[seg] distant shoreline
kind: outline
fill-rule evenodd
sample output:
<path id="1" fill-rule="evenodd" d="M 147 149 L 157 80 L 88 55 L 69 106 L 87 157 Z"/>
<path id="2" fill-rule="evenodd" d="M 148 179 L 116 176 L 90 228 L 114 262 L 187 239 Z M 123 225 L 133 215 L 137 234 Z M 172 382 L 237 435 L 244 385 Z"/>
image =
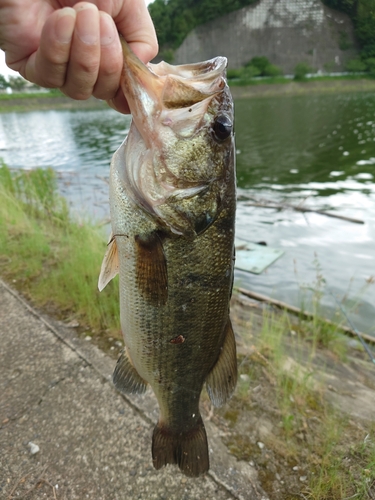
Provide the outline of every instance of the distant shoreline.
<path id="1" fill-rule="evenodd" d="M 17 93 L 14 97 L 10 95 L 5 99 L 0 96 L 0 113 L 15 112 L 41 111 L 48 110 L 69 110 L 92 109 L 106 109 L 108 106 L 105 101 L 98 100 L 92 97 L 86 100 L 77 101 L 63 95 L 50 96 L 51 94 L 36 93 L 34 94 L 18 96 Z"/>
<path id="2" fill-rule="evenodd" d="M 259 83 L 241 86 L 229 83 L 234 99 L 261 97 L 288 96 L 342 92 L 351 92 L 360 91 L 375 92 L 375 79 L 368 79 L 364 78 L 358 79 L 346 79 L 333 78 L 321 80 L 312 80 L 301 82 L 292 81 L 284 83 Z M 51 93 L 37 93 L 25 95 L 0 95 L 0 113 L 13 112 L 24 112 L 40 110 L 70 110 L 93 109 L 107 109 L 108 106 L 105 101 L 98 100 L 92 97 L 84 101 L 77 101 L 63 95 L 51 95 Z"/>
<path id="3" fill-rule="evenodd" d="M 287 83 L 268 83 L 254 85 L 240 86 L 231 86 L 231 91 L 234 99 L 260 97 L 285 96 L 290 96 L 312 94 L 318 94 L 340 92 L 356 92 L 360 91 L 375 92 L 375 79 L 337 79 L 336 78 L 321 80 L 312 80 L 301 82 L 291 81 Z"/>

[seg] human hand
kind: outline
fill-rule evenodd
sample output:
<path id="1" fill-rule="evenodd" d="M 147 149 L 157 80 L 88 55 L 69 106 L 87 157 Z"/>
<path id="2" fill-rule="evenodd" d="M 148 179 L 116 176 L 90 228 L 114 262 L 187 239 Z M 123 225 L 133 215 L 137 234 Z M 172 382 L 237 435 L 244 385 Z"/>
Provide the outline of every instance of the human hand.
<path id="1" fill-rule="evenodd" d="M 155 31 L 144 0 L 90 0 L 90 2 L 78 2 L 74 0 L 0 0 L 0 47 L 5 51 L 7 65 L 29 81 L 48 88 L 60 88 L 64 94 L 74 99 L 86 99 L 93 95 L 100 99 L 104 99 L 114 108 L 123 113 L 130 112 L 119 85 L 123 61 L 118 32 L 122 34 L 131 48 L 142 61 L 146 63 L 156 55 L 158 48 Z"/>

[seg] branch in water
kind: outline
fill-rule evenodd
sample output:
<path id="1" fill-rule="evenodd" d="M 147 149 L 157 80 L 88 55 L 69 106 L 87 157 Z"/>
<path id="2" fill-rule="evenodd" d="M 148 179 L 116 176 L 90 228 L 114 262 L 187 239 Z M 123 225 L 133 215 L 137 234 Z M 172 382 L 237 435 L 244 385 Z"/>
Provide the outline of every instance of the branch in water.
<path id="1" fill-rule="evenodd" d="M 244 206 L 251 206 L 265 208 L 280 210 L 290 209 L 304 213 L 309 212 L 317 213 L 323 215 L 334 218 L 340 219 L 345 221 L 354 223 L 359 224 L 364 224 L 364 220 L 357 219 L 336 214 L 329 212 L 309 208 L 290 204 L 269 204 L 268 202 L 264 203 L 254 202 L 246 202 Z"/>

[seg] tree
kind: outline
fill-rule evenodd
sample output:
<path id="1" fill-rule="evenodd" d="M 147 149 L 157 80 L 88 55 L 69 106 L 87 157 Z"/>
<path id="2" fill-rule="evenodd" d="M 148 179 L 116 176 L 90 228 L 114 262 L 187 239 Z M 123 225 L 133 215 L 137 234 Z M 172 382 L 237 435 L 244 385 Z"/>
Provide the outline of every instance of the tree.
<path id="1" fill-rule="evenodd" d="M 347 14 L 351 17 L 355 15 L 357 8 L 357 7 L 359 0 L 323 0 L 324 5 L 325 4 L 329 7 L 336 10 L 339 10 L 346 13 Z"/>
<path id="2" fill-rule="evenodd" d="M 191 30 L 198 26 L 218 17 L 256 2 L 258 0 L 155 0 L 148 8 L 154 23 L 158 37 L 159 43 L 162 49 L 169 48 L 175 49 L 181 44 Z"/>
<path id="3" fill-rule="evenodd" d="M 5 78 L 1 73 L 0 76 L 0 90 L 5 90 L 9 85 L 8 81 Z"/>
<path id="4" fill-rule="evenodd" d="M 170 40 L 171 36 L 171 23 L 170 12 L 166 3 L 162 0 L 156 0 L 151 4 L 149 6 L 149 11 L 154 23 L 160 46 L 166 46 Z"/>
<path id="5" fill-rule="evenodd" d="M 356 35 L 362 47 L 362 56 L 365 58 L 375 57 L 375 4 L 373 0 L 360 0 L 358 3 L 356 21 L 355 19 Z"/>
<path id="6" fill-rule="evenodd" d="M 19 76 L 10 76 L 9 79 L 9 87 L 13 90 L 17 91 L 21 91 L 25 88 L 26 84 L 27 83 L 25 79 Z"/>
<path id="7" fill-rule="evenodd" d="M 375 57 L 375 4 L 374 0 L 322 0 L 329 7 L 342 11 L 349 15 L 354 25 L 355 33 L 361 47 L 361 55 L 363 59 Z"/>

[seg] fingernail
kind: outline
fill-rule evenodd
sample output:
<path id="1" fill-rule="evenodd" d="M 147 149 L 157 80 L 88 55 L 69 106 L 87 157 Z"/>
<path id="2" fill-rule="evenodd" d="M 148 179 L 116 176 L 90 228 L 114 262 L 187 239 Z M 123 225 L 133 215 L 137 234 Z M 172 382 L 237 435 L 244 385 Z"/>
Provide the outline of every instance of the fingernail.
<path id="1" fill-rule="evenodd" d="M 73 33 L 75 24 L 76 14 L 75 10 L 69 7 L 59 10 L 55 26 L 55 33 L 57 40 L 61 43 L 70 43 Z"/>
<path id="2" fill-rule="evenodd" d="M 88 45 L 95 45 L 98 41 L 99 28 L 98 21 L 99 17 L 98 14 L 98 10 L 96 6 L 90 3 L 85 3 L 76 8 L 77 12 L 76 30 L 77 34 L 81 41 Z"/>
<path id="3" fill-rule="evenodd" d="M 104 12 L 100 12 L 100 42 L 102 46 L 110 45 L 118 36 L 118 34 L 113 21 L 110 15 Z"/>

